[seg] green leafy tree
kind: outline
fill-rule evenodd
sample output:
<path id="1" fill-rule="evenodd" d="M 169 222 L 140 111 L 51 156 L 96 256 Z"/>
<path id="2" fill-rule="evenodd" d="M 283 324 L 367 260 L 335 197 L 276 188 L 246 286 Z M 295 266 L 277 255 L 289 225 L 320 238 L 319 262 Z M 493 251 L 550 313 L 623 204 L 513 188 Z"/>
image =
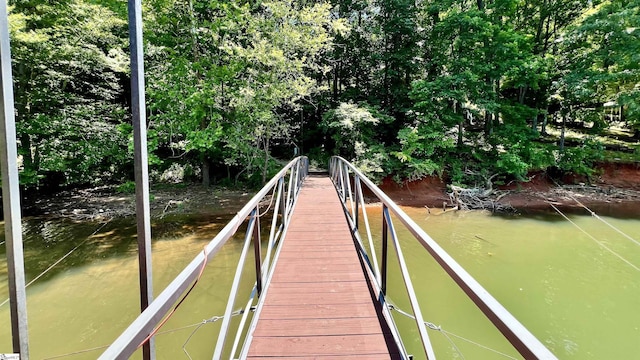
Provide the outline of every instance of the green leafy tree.
<path id="1" fill-rule="evenodd" d="M 578 109 L 591 108 L 582 112 L 582 117 L 588 117 L 590 111 L 596 118 L 602 116 L 601 104 L 610 103 L 622 108 L 627 122 L 637 129 L 640 128 L 640 50 L 640 1 L 606 1 L 587 13 L 562 36 L 562 50 L 566 55 L 560 64 L 563 77 L 557 83 L 556 89 L 567 107 Z M 571 115 L 575 117 L 577 115 L 574 111 Z"/>
<path id="2" fill-rule="evenodd" d="M 308 75 L 318 71 L 317 59 L 331 47 L 332 31 L 340 27 L 340 21 L 331 20 L 329 5 L 321 3 L 308 6 L 294 6 L 288 1 L 275 1 L 259 3 L 192 1 L 187 4 L 176 1 L 157 1 L 154 5 L 155 18 L 149 22 L 152 63 L 150 76 L 154 85 L 150 92 L 153 109 L 152 117 L 162 143 L 182 155 L 189 153 L 203 162 L 203 183 L 208 183 L 209 164 L 221 164 L 228 168 L 241 168 L 238 173 L 250 178 L 259 173 L 265 180 L 270 160 L 270 149 L 274 143 L 289 141 L 294 128 L 286 115 L 287 109 L 297 109 L 300 101 L 317 92 L 317 83 Z M 184 23 L 189 24 L 190 31 L 184 29 Z"/>
<path id="3" fill-rule="evenodd" d="M 126 47 L 126 22 L 109 9 L 99 4 L 76 0 L 49 3 L 42 1 L 16 2 L 10 9 L 10 17 L 17 117 L 18 149 L 22 162 L 22 183 L 34 187 L 79 184 L 93 184 L 120 175 L 125 168 L 127 135 L 120 130 L 120 125 L 125 119 L 124 97 L 128 59 L 124 51 Z"/>

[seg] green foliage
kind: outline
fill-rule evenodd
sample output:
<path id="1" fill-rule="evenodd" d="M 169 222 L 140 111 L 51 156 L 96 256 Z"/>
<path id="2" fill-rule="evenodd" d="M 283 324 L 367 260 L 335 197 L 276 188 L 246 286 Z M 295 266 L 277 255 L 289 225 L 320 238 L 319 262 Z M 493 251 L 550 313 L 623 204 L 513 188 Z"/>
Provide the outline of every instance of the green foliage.
<path id="1" fill-rule="evenodd" d="M 387 148 L 381 143 L 379 137 L 381 128 L 392 121 L 391 117 L 383 114 L 376 109 L 366 104 L 341 103 L 338 107 L 325 113 L 322 124 L 323 130 L 334 140 L 333 154 L 340 155 L 350 160 L 372 179 L 380 180 L 388 171 L 389 156 Z"/>
<path id="2" fill-rule="evenodd" d="M 10 11 L 10 24 L 14 72 L 17 121 L 18 149 L 22 162 L 22 183 L 30 187 L 43 187 L 52 188 L 76 184 L 95 184 L 122 175 L 126 167 L 126 137 L 118 129 L 118 125 L 126 119 L 122 97 L 124 93 L 123 81 L 126 77 L 128 58 L 124 51 L 126 47 L 126 22 L 98 3 L 74 0 L 63 2 L 16 2 Z"/>
<path id="3" fill-rule="evenodd" d="M 241 1 L 192 1 L 187 3 L 180 1 L 152 1 L 152 17 L 147 23 L 152 64 L 149 68 L 150 90 L 154 124 L 158 132 L 159 145 L 181 155 L 240 169 L 243 177 L 250 179 L 261 171 L 264 178 L 269 171 L 270 152 L 273 145 L 290 142 L 296 127 L 284 114 L 300 109 L 299 102 L 317 92 L 320 86 L 309 76 L 314 72 L 323 70 L 316 60 L 331 48 L 332 32 L 343 28 L 342 20 L 331 20 L 329 5 L 325 3 L 291 6 L 290 2 L 277 0 L 253 6 Z"/>
<path id="4" fill-rule="evenodd" d="M 591 138 L 587 138 L 581 145 L 574 147 L 565 149 L 565 151 L 559 154 L 558 164 L 558 168 L 566 172 L 587 176 L 589 180 L 594 173 L 593 163 L 603 159 L 604 152 L 603 146 L 598 142 Z"/>
<path id="5" fill-rule="evenodd" d="M 135 192 L 136 185 L 134 181 L 129 181 L 117 186 L 116 191 L 117 192 L 123 194 L 134 194 Z"/>
<path id="6" fill-rule="evenodd" d="M 363 156 L 369 145 L 375 143 L 374 137 L 376 133 L 376 129 L 380 122 L 365 105 L 361 106 L 350 103 L 341 103 L 337 108 L 329 111 L 323 116 L 323 127 L 335 142 L 335 149 L 336 153 L 347 158 L 357 159 Z"/>
<path id="7" fill-rule="evenodd" d="M 341 154 L 378 179 L 392 172 L 397 179 L 416 180 L 429 175 L 447 176 L 454 182 L 480 184 L 487 180 L 526 179 L 529 172 L 554 167 L 588 176 L 603 151 L 592 139 L 560 151 L 540 125 L 554 115 L 569 124 L 584 123 L 592 133 L 605 133 L 613 117 L 604 115 L 603 108 L 622 109 L 617 123 L 640 130 L 640 1 L 534 0 L 458 1 L 442 0 L 427 2 L 388 0 L 319 2 L 275 0 L 260 2 L 209 0 L 151 0 L 145 4 L 145 44 L 150 160 L 153 173 L 160 174 L 174 165 L 191 171 L 185 178 L 213 176 L 219 182 L 260 184 L 280 166 L 276 158 L 289 158 L 295 146 L 324 166 L 330 154 Z M 22 184 L 30 188 L 84 185 L 131 178 L 133 154 L 128 112 L 128 37 L 125 2 L 117 0 L 14 1 L 9 13 L 14 67 L 18 140 Z M 546 121 L 547 130 L 557 126 Z"/>
<path id="8" fill-rule="evenodd" d="M 626 114 L 626 121 L 636 128 L 640 128 L 640 113 L 639 109 L 640 83 L 640 1 L 605 1 L 586 13 L 568 28 L 562 39 L 562 49 L 567 55 L 559 63 L 562 76 L 556 84 L 556 89 L 559 95 L 567 104 L 579 108 L 585 107 L 596 113 L 594 117 L 598 116 L 601 111 L 598 105 L 610 102 L 622 107 Z"/>
<path id="9" fill-rule="evenodd" d="M 418 180 L 426 176 L 437 174 L 441 176 L 444 170 L 447 152 L 454 148 L 454 144 L 453 139 L 444 136 L 442 124 L 437 121 L 432 122 L 402 129 L 398 134 L 398 139 L 400 143 L 400 151 L 391 152 L 401 164 L 396 171 L 404 178 L 409 181 Z"/>

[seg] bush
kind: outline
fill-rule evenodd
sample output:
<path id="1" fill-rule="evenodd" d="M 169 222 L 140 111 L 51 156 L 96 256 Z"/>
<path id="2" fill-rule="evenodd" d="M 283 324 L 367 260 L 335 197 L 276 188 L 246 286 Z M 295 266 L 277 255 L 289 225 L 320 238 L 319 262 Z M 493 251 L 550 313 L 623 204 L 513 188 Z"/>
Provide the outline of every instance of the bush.
<path id="1" fill-rule="evenodd" d="M 593 166 L 595 162 L 604 158 L 604 149 L 601 143 L 592 138 L 588 138 L 580 145 L 575 147 L 567 148 L 563 152 L 558 155 L 557 165 L 560 170 L 578 175 L 583 175 L 590 179 L 594 172 Z"/>
<path id="2" fill-rule="evenodd" d="M 136 186 L 134 181 L 128 181 L 116 187 L 116 192 L 123 194 L 134 194 Z"/>

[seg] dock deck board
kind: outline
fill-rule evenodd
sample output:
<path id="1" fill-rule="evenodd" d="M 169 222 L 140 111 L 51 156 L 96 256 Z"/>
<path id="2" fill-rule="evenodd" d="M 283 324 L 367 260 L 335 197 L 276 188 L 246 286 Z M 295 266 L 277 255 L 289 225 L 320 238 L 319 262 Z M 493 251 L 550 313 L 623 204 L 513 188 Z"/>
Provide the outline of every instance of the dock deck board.
<path id="1" fill-rule="evenodd" d="M 325 177 L 308 177 L 300 193 L 266 297 L 262 308 L 248 353 L 248 360 L 283 358 L 290 360 L 299 359 L 400 359 L 399 354 L 375 304 L 347 224 L 339 198 L 329 178 Z"/>

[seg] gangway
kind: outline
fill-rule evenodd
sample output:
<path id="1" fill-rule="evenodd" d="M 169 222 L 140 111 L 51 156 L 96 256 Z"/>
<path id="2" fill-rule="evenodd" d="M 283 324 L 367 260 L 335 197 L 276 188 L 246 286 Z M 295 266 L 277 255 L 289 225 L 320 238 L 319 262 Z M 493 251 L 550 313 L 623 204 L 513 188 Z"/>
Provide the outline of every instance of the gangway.
<path id="1" fill-rule="evenodd" d="M 245 241 L 212 359 L 317 358 L 341 356 L 365 359 L 410 359 L 391 315 L 393 308 L 386 299 L 387 273 L 392 248 L 405 285 L 416 327 L 420 336 L 425 359 L 435 359 L 436 355 L 430 342 L 425 320 L 410 278 L 392 217 L 408 230 L 525 359 L 557 359 L 554 355 L 358 169 L 340 157 L 331 158 L 329 177 L 308 176 L 308 160 L 301 156 L 290 162 L 259 192 L 121 335 L 102 355 L 100 359 L 127 359 L 158 330 L 164 316 L 178 307 L 173 305 L 194 286 L 207 263 L 211 261 L 224 243 L 247 222 Z M 251 296 L 243 306 L 242 319 L 235 326 L 236 337 L 228 336 L 231 331 L 231 318 L 238 301 L 236 297 L 242 271 L 252 243 L 254 251 L 256 279 Z M 382 205 L 382 243 L 379 263 L 366 209 L 363 188 Z M 267 201 L 272 212 L 270 233 L 265 252 L 260 238 L 261 204 Z"/>

